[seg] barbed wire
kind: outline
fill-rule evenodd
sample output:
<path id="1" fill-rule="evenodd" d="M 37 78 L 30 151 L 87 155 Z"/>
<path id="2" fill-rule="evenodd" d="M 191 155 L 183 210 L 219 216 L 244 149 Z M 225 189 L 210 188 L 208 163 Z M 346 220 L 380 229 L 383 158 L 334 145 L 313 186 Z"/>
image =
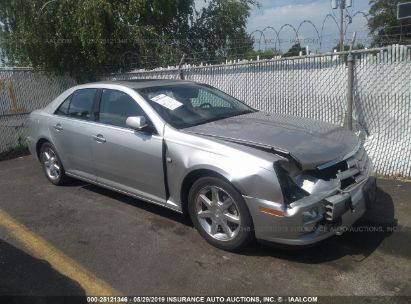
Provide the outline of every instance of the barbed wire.
<path id="1" fill-rule="evenodd" d="M 340 26 L 334 14 L 327 14 L 324 18 L 321 24 L 321 31 L 315 23 L 310 20 L 306 19 L 300 22 L 297 26 L 287 23 L 282 25 L 277 29 L 273 26 L 268 26 L 262 29 L 256 29 L 249 34 L 253 37 L 256 33 L 259 37 L 258 39 L 259 49 L 261 49 L 261 40 L 263 37 L 266 41 L 266 32 L 270 31 L 274 32 L 275 36 L 275 40 L 274 47 L 280 49 L 281 49 L 281 45 L 280 36 L 282 31 L 288 28 L 292 30 L 296 39 L 298 39 L 301 30 L 306 23 L 308 25 L 312 27 L 320 43 L 319 47 L 322 48 L 324 33 L 325 25 L 329 18 L 334 22 L 338 30 L 340 30 Z M 362 11 L 358 11 L 351 15 L 347 15 L 351 21 L 357 16 L 361 16 L 368 21 L 368 15 Z M 349 27 L 352 23 L 348 23 L 345 27 L 345 35 Z"/>

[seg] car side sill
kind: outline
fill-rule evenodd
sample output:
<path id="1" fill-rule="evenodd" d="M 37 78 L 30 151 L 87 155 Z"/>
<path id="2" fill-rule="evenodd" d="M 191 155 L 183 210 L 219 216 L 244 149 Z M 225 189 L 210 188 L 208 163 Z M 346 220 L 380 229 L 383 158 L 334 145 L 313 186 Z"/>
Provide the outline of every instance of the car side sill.
<path id="1" fill-rule="evenodd" d="M 183 214 L 182 210 L 179 209 L 177 204 L 168 200 L 167 199 L 166 204 L 162 204 L 160 203 L 146 198 L 114 187 L 83 177 L 79 175 L 68 172 L 65 172 L 67 176 L 87 182 L 116 192 L 135 198 L 146 202 L 161 206 L 174 211 Z"/>

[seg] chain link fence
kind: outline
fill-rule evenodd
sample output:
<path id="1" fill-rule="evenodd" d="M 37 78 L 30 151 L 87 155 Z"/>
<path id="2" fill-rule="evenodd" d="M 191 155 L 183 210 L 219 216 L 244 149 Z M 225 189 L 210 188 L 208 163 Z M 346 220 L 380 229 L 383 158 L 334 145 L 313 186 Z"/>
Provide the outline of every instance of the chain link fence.
<path id="1" fill-rule="evenodd" d="M 378 173 L 385 175 L 396 175 L 404 177 L 411 177 L 411 46 L 394 46 L 369 54 L 358 54 L 355 58 L 354 89 L 354 116 L 367 135 L 365 143 L 366 148 L 372 158 L 375 167 Z"/>
<path id="2" fill-rule="evenodd" d="M 218 88 L 260 110 L 288 114 L 320 120 L 343 126 L 346 121 L 347 109 L 348 76 L 347 65 L 347 52 L 257 61 L 238 62 L 218 65 L 189 67 L 185 65 L 182 69 L 185 79 L 209 84 Z M 354 59 L 354 69 L 353 114 L 356 130 L 364 140 L 366 149 L 372 159 L 377 173 L 389 176 L 411 177 L 411 46 L 393 46 L 369 50 L 353 51 Z M 178 78 L 179 72 L 177 68 L 142 71 L 113 75 L 107 78 L 121 80 L 128 80 L 148 78 Z"/>
<path id="3" fill-rule="evenodd" d="M 75 81 L 69 77 L 61 76 L 62 77 L 51 76 L 39 71 L 34 71 L 31 69 L 7 68 L 0 70 L 0 153 L 16 148 L 25 146 L 26 128 L 26 121 L 30 112 L 45 106 L 61 93 L 68 88 L 75 85 Z"/>
<path id="4" fill-rule="evenodd" d="M 288 114 L 325 121 L 342 126 L 346 122 L 348 81 L 347 60 L 347 53 L 328 54 L 266 60 L 228 63 L 217 65 L 195 66 L 184 65 L 182 69 L 185 79 L 209 84 L 218 88 L 260 110 Z M 353 115 L 357 131 L 364 137 L 366 150 L 373 160 L 376 171 L 381 175 L 411 177 L 411 46 L 393 46 L 378 49 L 354 51 L 354 96 Z M 8 74 L 0 69 L 0 80 L 8 75 L 21 85 L 16 85 L 17 109 L 24 106 L 27 112 L 42 107 L 65 89 L 74 85 L 74 81 L 65 77 L 49 78 L 42 73 L 30 71 L 12 71 Z M 1 101 L 0 116 L 0 152 L 18 140 L 23 128 L 15 126 L 24 122 L 25 115 L 13 114 L 12 118 L 3 115 L 3 98 L 7 98 L 4 88 L 0 93 Z M 127 80 L 153 78 L 166 79 L 178 79 L 179 71 L 176 67 L 151 71 L 140 71 L 104 76 L 103 79 Z M 2 127 L 2 121 L 9 121 L 10 126 Z M 11 138 L 8 143 L 4 138 Z M 4 104 L 10 105 L 10 101 Z"/>

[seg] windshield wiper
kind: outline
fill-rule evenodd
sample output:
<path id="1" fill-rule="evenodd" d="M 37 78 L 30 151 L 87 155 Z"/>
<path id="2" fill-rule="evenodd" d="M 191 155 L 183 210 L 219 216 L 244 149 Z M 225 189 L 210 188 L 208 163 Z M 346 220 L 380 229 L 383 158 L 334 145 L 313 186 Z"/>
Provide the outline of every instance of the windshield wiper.
<path id="1" fill-rule="evenodd" d="M 248 114 L 257 112 L 258 111 L 250 110 L 244 110 L 246 111 L 239 112 L 233 115 L 232 117 L 237 116 Z"/>
<path id="2" fill-rule="evenodd" d="M 186 127 L 191 127 L 204 124 L 219 120 L 231 117 L 232 116 L 220 116 L 218 117 L 214 117 L 209 119 L 203 120 L 199 122 L 192 124 Z"/>
<path id="3" fill-rule="evenodd" d="M 247 110 L 245 111 L 234 113 L 232 113 L 225 115 L 215 117 L 204 120 L 201 121 L 196 123 L 186 127 L 186 128 L 196 126 L 212 122 L 224 119 L 242 115 L 243 115 L 255 112 L 251 110 Z"/>

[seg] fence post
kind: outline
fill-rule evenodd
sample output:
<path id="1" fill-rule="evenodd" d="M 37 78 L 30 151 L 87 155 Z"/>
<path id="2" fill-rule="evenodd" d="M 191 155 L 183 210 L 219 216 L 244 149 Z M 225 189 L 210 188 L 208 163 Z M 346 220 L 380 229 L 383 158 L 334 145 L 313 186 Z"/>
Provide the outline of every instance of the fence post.
<path id="1" fill-rule="evenodd" d="M 352 118 L 353 108 L 353 99 L 354 91 L 353 93 L 354 87 L 353 85 L 354 81 L 354 59 L 352 54 L 350 52 L 347 57 L 348 77 L 347 99 L 347 127 L 349 130 L 353 130 Z"/>
<path id="2" fill-rule="evenodd" d="M 182 64 L 183 66 L 186 57 L 186 53 L 185 55 L 184 53 L 180 61 L 178 68 L 178 76 L 180 80 L 184 80 L 185 79 L 184 74 L 182 68 Z"/>
<path id="3" fill-rule="evenodd" d="M 352 54 L 352 52 L 354 45 L 356 37 L 356 32 L 354 32 L 353 35 L 352 39 L 350 44 L 349 53 L 347 57 L 348 79 L 347 98 L 347 127 L 349 130 L 353 130 L 353 125 L 352 121 L 353 115 L 353 105 L 354 87 L 353 82 L 354 84 L 354 58 Z"/>

